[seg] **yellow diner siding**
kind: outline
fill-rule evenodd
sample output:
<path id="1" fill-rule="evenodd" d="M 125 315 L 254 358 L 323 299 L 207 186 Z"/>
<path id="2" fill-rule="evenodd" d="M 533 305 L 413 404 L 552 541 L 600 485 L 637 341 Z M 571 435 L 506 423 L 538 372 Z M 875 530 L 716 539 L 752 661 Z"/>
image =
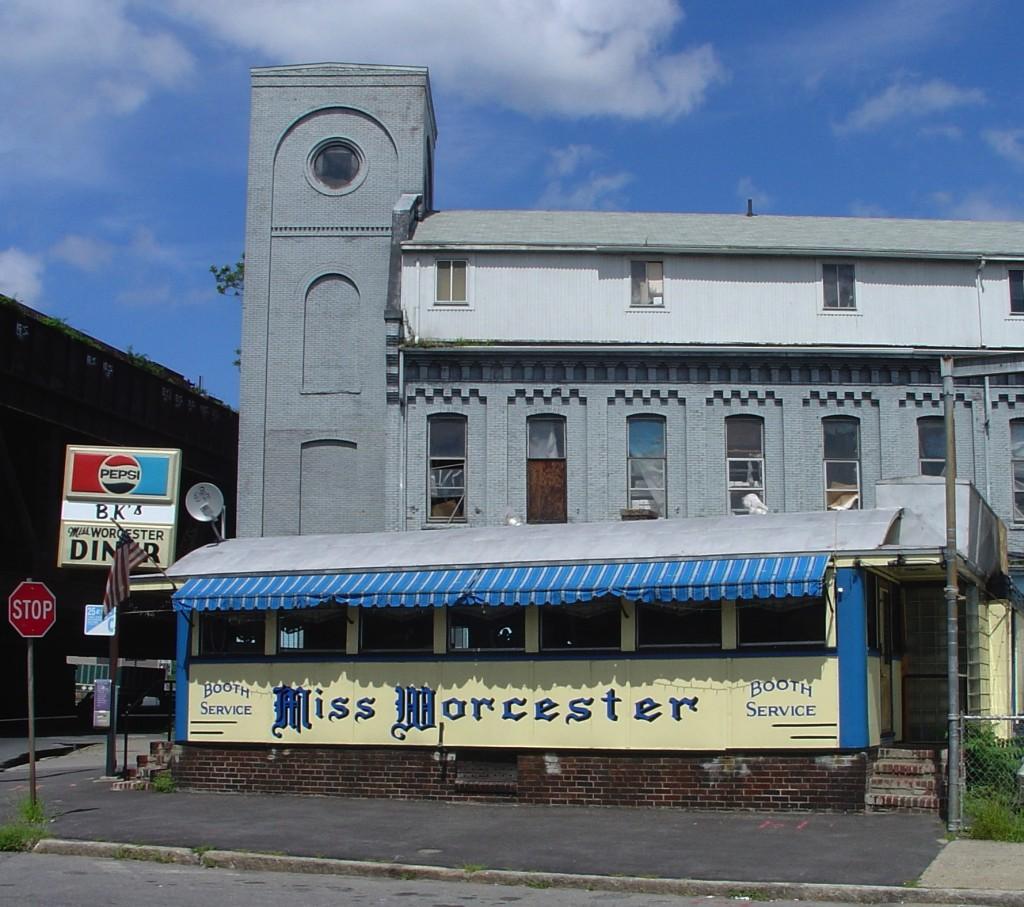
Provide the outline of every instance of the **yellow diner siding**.
<path id="1" fill-rule="evenodd" d="M 265 624 L 264 649 L 264 655 L 271 657 L 277 654 L 278 638 L 278 613 L 275 609 L 267 612 Z"/>
<path id="2" fill-rule="evenodd" d="M 525 651 L 528 653 L 537 653 L 540 649 L 540 633 L 539 608 L 534 605 L 527 606 L 524 624 L 524 639 Z"/>
<path id="3" fill-rule="evenodd" d="M 722 601 L 721 606 L 722 610 L 721 617 L 722 625 L 722 650 L 735 650 L 738 646 L 738 637 L 736 603 L 735 601 Z"/>
<path id="4" fill-rule="evenodd" d="M 869 656 L 867 660 L 868 695 L 868 723 L 869 745 L 876 746 L 880 744 L 881 736 L 881 669 L 880 658 L 876 656 Z"/>
<path id="5" fill-rule="evenodd" d="M 192 665 L 189 689 L 188 737 L 189 741 L 304 744 L 439 745 L 442 722 L 445 746 L 535 748 L 691 750 L 835 748 L 838 740 L 838 660 L 834 655 L 816 654 L 799 657 L 664 659 L 371 662 L 327 663 L 247 662 Z M 275 730 L 275 715 L 296 720 L 298 730 L 287 720 Z M 305 705 L 308 723 L 300 718 Z"/>
<path id="6" fill-rule="evenodd" d="M 346 608 L 348 627 L 345 650 L 347 655 L 353 655 L 358 654 L 360 637 L 360 607 L 351 605 Z"/>
<path id="7" fill-rule="evenodd" d="M 620 599 L 622 613 L 620 643 L 620 647 L 623 652 L 636 652 L 636 614 L 635 603 L 624 599 Z"/>
<path id="8" fill-rule="evenodd" d="M 891 664 L 891 669 L 893 692 L 893 735 L 895 741 L 901 741 L 903 737 L 903 681 L 902 660 L 894 657 Z"/>
<path id="9" fill-rule="evenodd" d="M 992 601 L 987 604 L 988 614 L 988 635 L 984 642 L 988 647 L 990 707 L 992 715 L 1008 715 L 1013 713 L 1011 701 L 1011 680 L 1013 667 L 1011 653 L 1011 638 L 1010 625 L 1012 618 L 1012 608 L 1004 601 Z"/>
<path id="10" fill-rule="evenodd" d="M 433 654 L 444 655 L 447 651 L 447 609 L 443 608 L 435 608 L 433 615 Z"/>

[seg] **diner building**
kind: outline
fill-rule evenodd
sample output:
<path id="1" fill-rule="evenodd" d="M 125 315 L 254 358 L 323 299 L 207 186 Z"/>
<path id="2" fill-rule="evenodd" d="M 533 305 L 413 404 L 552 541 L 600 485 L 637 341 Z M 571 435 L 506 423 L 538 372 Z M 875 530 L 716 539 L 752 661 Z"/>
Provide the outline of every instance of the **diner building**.
<path id="1" fill-rule="evenodd" d="M 436 210 L 433 170 L 437 127 L 425 68 L 318 63 L 253 71 L 241 389 L 237 538 L 191 554 L 172 568 L 179 621 L 178 777 L 193 786 L 395 796 L 502 797 L 525 801 L 780 807 L 937 806 L 942 784 L 901 796 L 899 785 L 871 792 L 882 745 L 903 745 L 909 754 L 941 750 L 947 719 L 943 477 L 947 469 L 939 364 L 1024 349 L 1024 224 L 1012 223 L 630 212 Z M 1018 618 L 1007 574 L 1024 541 L 1024 379 L 1008 369 L 956 383 L 954 398 L 964 708 L 997 714 L 1020 706 Z"/>

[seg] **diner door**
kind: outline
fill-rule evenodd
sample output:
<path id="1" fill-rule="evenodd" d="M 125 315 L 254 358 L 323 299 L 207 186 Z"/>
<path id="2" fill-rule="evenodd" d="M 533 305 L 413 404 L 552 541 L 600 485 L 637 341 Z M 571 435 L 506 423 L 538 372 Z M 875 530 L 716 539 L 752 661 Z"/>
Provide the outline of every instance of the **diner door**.
<path id="1" fill-rule="evenodd" d="M 904 740 L 910 742 L 939 742 L 946 738 L 948 718 L 945 603 L 941 584 L 921 584 L 905 586 L 904 615 L 905 620 L 903 670 L 904 728 Z"/>
<path id="2" fill-rule="evenodd" d="M 567 521 L 567 477 L 565 443 L 565 419 L 557 416 L 537 416 L 528 418 L 527 495 L 527 523 L 563 523 Z"/>

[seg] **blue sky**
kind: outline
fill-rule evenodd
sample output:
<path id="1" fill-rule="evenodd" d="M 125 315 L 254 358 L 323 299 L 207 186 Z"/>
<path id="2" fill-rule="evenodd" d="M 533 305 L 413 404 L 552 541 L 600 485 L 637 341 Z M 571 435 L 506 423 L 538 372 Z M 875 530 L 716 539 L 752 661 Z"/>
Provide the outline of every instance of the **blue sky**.
<path id="1" fill-rule="evenodd" d="M 758 213 L 1006 220 L 1024 218 L 1024 79 L 1020 76 L 1024 5 L 1014 0 L 701 0 L 0 0 L 0 291 L 118 347 L 147 354 L 234 405 L 239 391 L 233 351 L 239 344 L 240 303 L 217 295 L 208 267 L 237 260 L 243 241 L 250 67 L 322 61 L 429 65 L 439 126 L 435 201 L 439 208 L 569 208 L 742 213 L 750 196 Z"/>

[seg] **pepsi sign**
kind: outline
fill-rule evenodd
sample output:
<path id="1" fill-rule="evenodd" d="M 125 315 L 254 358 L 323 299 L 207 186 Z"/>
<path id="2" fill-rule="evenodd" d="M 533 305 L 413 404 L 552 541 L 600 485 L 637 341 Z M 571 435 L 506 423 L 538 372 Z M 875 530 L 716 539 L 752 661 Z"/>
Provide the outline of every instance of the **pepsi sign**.
<path id="1" fill-rule="evenodd" d="M 178 484 L 180 452 L 176 450 L 146 449 L 126 449 L 68 446 L 67 451 L 64 497 L 68 500 L 120 498 L 132 502 L 174 503 Z"/>

